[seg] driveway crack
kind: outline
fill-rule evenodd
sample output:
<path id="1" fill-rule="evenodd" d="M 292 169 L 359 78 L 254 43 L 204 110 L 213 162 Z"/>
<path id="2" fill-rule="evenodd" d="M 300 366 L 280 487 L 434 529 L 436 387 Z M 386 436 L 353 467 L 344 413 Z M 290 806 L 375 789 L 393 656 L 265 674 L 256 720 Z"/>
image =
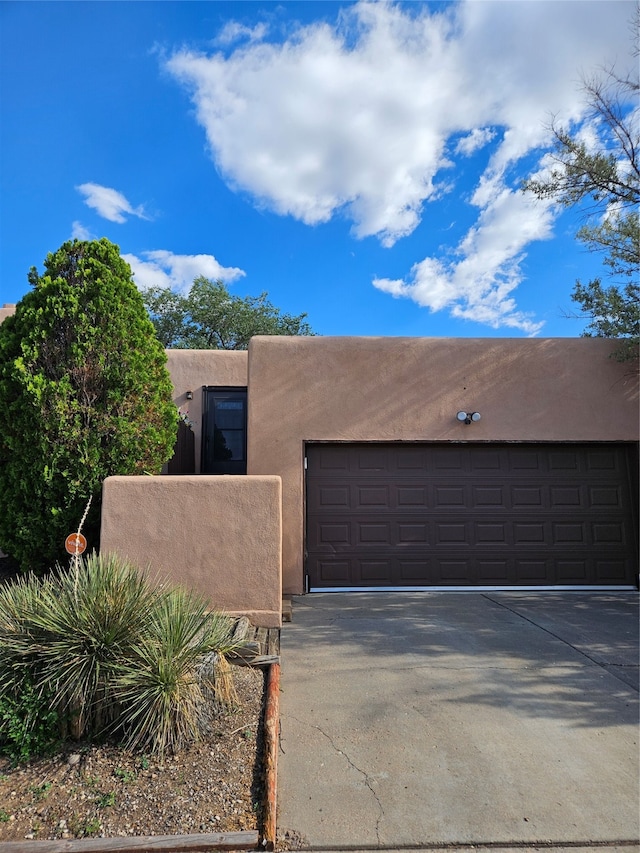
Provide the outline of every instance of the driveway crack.
<path id="1" fill-rule="evenodd" d="M 362 776 L 365 785 L 373 797 L 377 805 L 379 813 L 376 822 L 375 830 L 377 844 L 381 845 L 380 834 L 380 827 L 384 814 L 384 809 L 380 800 L 373 786 L 371 777 L 365 771 L 358 767 L 344 749 L 339 748 L 331 736 L 320 725 L 307 723 L 297 718 L 291 717 L 302 725 L 306 725 L 319 731 L 328 741 L 337 755 L 343 756 L 349 766 Z"/>
<path id="2" fill-rule="evenodd" d="M 483 592 L 482 597 L 507 610 L 532 625 L 545 632 L 570 648 L 623 683 L 627 686 L 633 686 L 613 670 L 609 664 L 590 655 L 582 649 L 574 645 L 559 635 L 539 623 L 532 618 L 526 616 L 517 610 Z"/>

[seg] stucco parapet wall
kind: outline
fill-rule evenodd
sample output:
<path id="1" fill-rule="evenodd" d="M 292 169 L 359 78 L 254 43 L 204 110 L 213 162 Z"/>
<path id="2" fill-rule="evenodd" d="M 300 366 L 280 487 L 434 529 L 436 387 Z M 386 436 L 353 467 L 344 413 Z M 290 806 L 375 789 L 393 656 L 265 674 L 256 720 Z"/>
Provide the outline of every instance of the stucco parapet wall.
<path id="1" fill-rule="evenodd" d="M 2 323 L 6 318 L 15 314 L 16 308 L 16 304 L 12 304 L 4 303 L 0 308 L 0 323 Z"/>
<path id="2" fill-rule="evenodd" d="M 196 350 L 166 349 L 168 368 L 175 386 L 181 389 L 192 390 L 196 387 L 206 385 L 216 385 L 245 386 L 247 382 L 247 371 L 248 353 L 244 351 L 212 350 Z M 193 383 L 190 387 L 186 387 L 188 383 Z"/>
<path id="3" fill-rule="evenodd" d="M 253 337 L 249 351 L 249 371 L 251 387 L 250 424 L 250 472 L 262 474 L 262 464 L 255 457 L 256 446 L 269 446 L 269 428 L 282 438 L 283 426 L 290 438 L 309 440 L 384 441 L 394 440 L 413 441 L 637 441 L 639 428 L 637 362 L 621 363 L 610 357 L 618 342 L 601 338 L 539 338 L 278 337 Z M 483 420 L 468 427 L 455 421 L 458 410 L 479 411 Z M 287 425 L 273 419 L 286 397 L 295 400 L 295 411 L 287 411 Z"/>
<path id="4" fill-rule="evenodd" d="M 103 485 L 101 548 L 102 553 L 119 553 L 153 577 L 193 589 L 205 596 L 213 608 L 235 615 L 246 614 L 256 626 L 277 627 L 281 624 L 282 581 L 282 555 L 281 481 L 279 476 L 190 476 L 120 476 L 107 478 Z"/>

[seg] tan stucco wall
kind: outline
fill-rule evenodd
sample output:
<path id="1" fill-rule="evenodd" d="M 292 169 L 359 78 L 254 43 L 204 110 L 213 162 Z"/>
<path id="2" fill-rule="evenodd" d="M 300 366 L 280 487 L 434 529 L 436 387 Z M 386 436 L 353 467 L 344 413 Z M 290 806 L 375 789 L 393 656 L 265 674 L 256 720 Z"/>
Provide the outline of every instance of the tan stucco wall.
<path id="1" fill-rule="evenodd" d="M 281 623 L 281 482 L 278 476 L 261 477 L 192 475 L 188 476 L 127 476 L 106 478 L 103 487 L 101 553 L 115 552 L 129 559 L 152 576 L 196 590 L 208 598 L 212 608 L 235 614 L 247 614 L 255 625 L 277 628 Z"/>
<path id="2" fill-rule="evenodd" d="M 200 456 L 202 425 L 203 386 L 247 386 L 248 353 L 244 351 L 197 350 L 167 350 L 167 365 L 174 388 L 174 403 L 184 411 L 188 411 L 195 437 L 196 457 L 196 474 L 200 471 Z M 187 391 L 193 392 L 193 400 L 187 400 Z"/>
<path id="3" fill-rule="evenodd" d="M 248 473 L 253 474 L 279 473 L 283 480 L 283 593 L 303 592 L 304 480 L 303 465 L 305 441 L 636 441 L 638 437 L 638 382 L 633 368 L 607 357 L 615 344 L 604 339 L 438 339 L 416 338 L 255 337 L 249 347 Z M 454 416 L 460 410 L 481 412 L 482 420 L 469 426 L 459 423 Z"/>
<path id="4" fill-rule="evenodd" d="M 12 304 L 4 303 L 0 308 L 0 324 L 9 316 L 15 314 L 16 308 L 16 304 Z"/>

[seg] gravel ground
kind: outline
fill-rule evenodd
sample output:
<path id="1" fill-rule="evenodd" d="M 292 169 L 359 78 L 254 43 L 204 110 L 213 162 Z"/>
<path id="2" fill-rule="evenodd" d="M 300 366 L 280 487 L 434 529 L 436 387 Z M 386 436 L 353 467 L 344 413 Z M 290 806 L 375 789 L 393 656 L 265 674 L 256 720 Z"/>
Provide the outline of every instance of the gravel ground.
<path id="1" fill-rule="evenodd" d="M 260 830 L 260 811 L 263 797 L 262 774 L 262 721 L 264 674 L 260 668 L 232 667 L 239 705 L 236 710 L 218 716 L 203 741 L 161 761 L 157 757 L 133 754 L 117 747 L 70 743 L 55 755 L 14 768 L 7 759 L 0 758 L 0 841 L 18 840 L 177 834 Z"/>

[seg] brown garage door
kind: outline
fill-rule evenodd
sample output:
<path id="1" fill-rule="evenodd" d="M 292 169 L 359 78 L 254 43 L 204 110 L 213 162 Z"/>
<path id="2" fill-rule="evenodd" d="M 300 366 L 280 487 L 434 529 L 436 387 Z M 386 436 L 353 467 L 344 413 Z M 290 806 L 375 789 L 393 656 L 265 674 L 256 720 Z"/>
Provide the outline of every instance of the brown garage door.
<path id="1" fill-rule="evenodd" d="M 637 538 L 630 480 L 630 448 L 624 445 L 426 444 L 392 444 L 316 444 L 307 446 L 307 572 L 309 589 L 345 588 L 485 586 L 626 585 L 637 583 Z"/>

